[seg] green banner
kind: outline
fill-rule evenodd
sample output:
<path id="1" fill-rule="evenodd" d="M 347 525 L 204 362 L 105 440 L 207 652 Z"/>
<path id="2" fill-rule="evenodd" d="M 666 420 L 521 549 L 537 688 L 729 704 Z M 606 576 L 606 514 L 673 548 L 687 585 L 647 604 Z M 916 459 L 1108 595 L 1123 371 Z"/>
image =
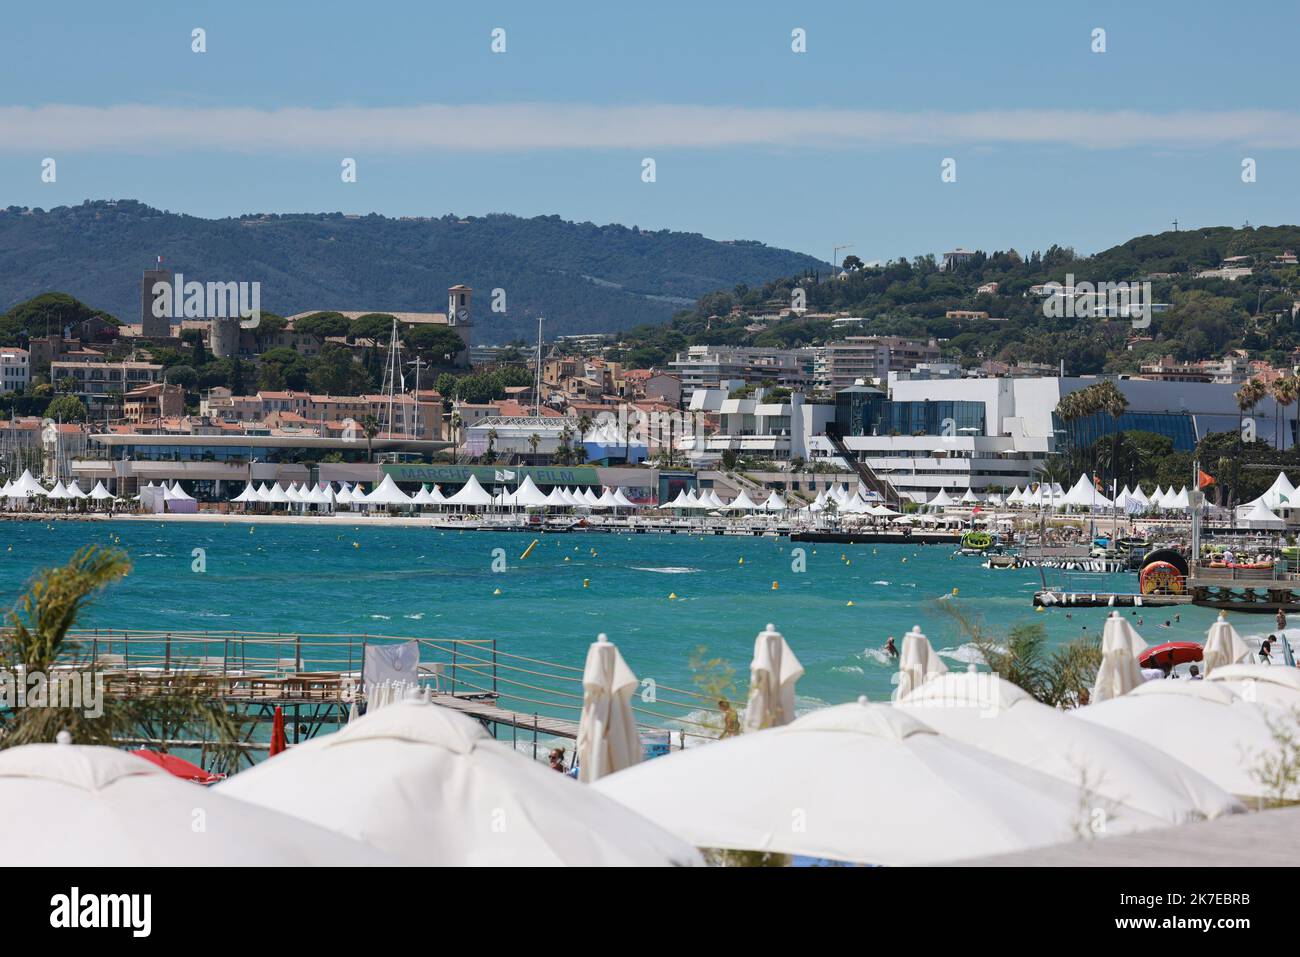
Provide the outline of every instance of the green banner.
<path id="1" fill-rule="evenodd" d="M 589 466 L 564 467 L 516 466 L 507 467 L 412 464 L 385 464 L 381 468 L 398 483 L 416 483 L 461 485 L 474 475 L 483 486 L 502 485 L 516 486 L 528 475 L 538 486 L 600 486 L 597 468 Z"/>

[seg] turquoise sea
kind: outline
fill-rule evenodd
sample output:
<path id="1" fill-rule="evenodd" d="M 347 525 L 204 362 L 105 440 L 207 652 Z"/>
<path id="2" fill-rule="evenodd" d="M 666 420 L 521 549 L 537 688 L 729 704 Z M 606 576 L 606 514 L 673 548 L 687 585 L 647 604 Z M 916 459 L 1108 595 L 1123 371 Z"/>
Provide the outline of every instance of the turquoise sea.
<path id="1" fill-rule="evenodd" d="M 519 558 L 533 538 L 528 534 L 455 532 L 415 527 L 333 527 L 125 522 L 6 523 L 0 527 L 0 596 L 8 609 L 37 569 L 62 562 L 81 544 L 120 542 L 135 563 L 131 576 L 99 597 L 83 617 L 83 626 L 225 631 L 367 633 L 426 638 L 496 638 L 499 651 L 579 668 L 596 634 L 606 632 L 639 677 L 677 688 L 692 688 L 689 655 L 699 645 L 736 668 L 736 693 L 743 698 L 755 635 L 770 621 L 783 633 L 807 670 L 798 687 L 800 707 L 889 696 L 893 668 L 880 648 L 918 624 L 952 669 L 965 668 L 974 652 L 939 605 L 950 600 L 995 630 L 1034 620 L 1044 622 L 1054 643 L 1100 631 L 1106 609 L 1034 612 L 1030 597 L 1042 585 L 1037 570 L 986 570 L 977 558 L 953 556 L 949 546 L 843 546 L 746 537 L 583 534 L 545 535 L 525 561 Z M 1139 631 L 1150 644 L 1177 639 L 1203 639 L 1214 613 L 1190 607 L 1181 610 L 1181 622 L 1165 628 L 1175 609 L 1146 609 Z M 1134 575 L 1075 575 L 1067 584 L 1078 590 L 1136 590 Z M 1235 624 L 1244 635 L 1268 631 L 1272 619 L 1241 616 Z M 206 571 L 194 572 L 193 549 L 204 549 Z M 493 572 L 494 549 L 503 549 L 506 569 Z M 796 548 L 804 549 L 805 570 L 796 571 Z M 1059 572 L 1047 570 L 1049 584 L 1060 584 Z"/>

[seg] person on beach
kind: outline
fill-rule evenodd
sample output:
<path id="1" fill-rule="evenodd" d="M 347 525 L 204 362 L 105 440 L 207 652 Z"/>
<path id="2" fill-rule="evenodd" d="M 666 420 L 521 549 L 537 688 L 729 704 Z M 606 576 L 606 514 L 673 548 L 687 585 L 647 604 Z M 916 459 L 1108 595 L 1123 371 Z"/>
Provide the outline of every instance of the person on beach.
<path id="1" fill-rule="evenodd" d="M 561 773 L 565 773 L 564 760 L 564 749 L 558 747 L 552 749 L 549 754 L 549 765 L 551 769 Z"/>
<path id="2" fill-rule="evenodd" d="M 890 656 L 892 660 L 897 660 L 900 654 L 895 644 L 895 640 L 893 636 L 890 636 L 887 641 L 886 645 L 884 649 Z"/>
<path id="3" fill-rule="evenodd" d="M 740 734 L 741 728 L 738 714 L 727 699 L 723 698 L 718 700 L 718 705 L 723 717 L 723 731 L 721 737 L 725 738 Z"/>
<path id="4" fill-rule="evenodd" d="M 1279 631 L 1285 631 L 1287 624 L 1287 619 L 1283 609 L 1279 608 L 1276 617 L 1276 626 Z"/>
<path id="5" fill-rule="evenodd" d="M 1189 672 L 1189 680 L 1203 680 L 1200 671 L 1199 666 L 1195 664 L 1191 664 Z"/>
<path id="6" fill-rule="evenodd" d="M 1272 643 L 1276 637 L 1270 634 L 1261 644 L 1258 655 L 1262 664 L 1271 664 L 1271 649 Z"/>

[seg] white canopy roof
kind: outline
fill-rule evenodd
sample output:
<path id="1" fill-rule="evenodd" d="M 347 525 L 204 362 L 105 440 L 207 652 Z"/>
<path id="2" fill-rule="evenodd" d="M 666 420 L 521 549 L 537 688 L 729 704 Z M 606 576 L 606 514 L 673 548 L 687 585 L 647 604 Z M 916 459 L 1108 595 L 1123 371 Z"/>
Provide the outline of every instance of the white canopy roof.
<path id="1" fill-rule="evenodd" d="M 365 500 L 366 504 L 383 506 L 396 505 L 411 505 L 411 499 L 396 484 L 391 475 L 385 474 L 384 479 L 376 489 L 367 495 Z"/>
<path id="2" fill-rule="evenodd" d="M 238 502 L 242 503 L 258 501 L 257 493 L 253 483 L 249 482 L 240 493 L 231 500 L 233 502 Z"/>
<path id="3" fill-rule="evenodd" d="M 530 476 L 526 476 L 513 495 L 511 504 L 517 507 L 525 508 L 538 507 L 546 507 L 549 503 L 547 495 L 541 492 Z"/>
<path id="4" fill-rule="evenodd" d="M 606 508 L 616 508 L 620 505 L 608 487 L 604 487 L 602 493 L 598 500 L 599 507 Z"/>
<path id="5" fill-rule="evenodd" d="M 1300 499 L 1296 495 L 1296 489 L 1284 472 L 1280 472 L 1268 490 L 1266 490 L 1260 498 L 1270 509 L 1285 505 L 1289 507 L 1300 505 Z"/>
<path id="6" fill-rule="evenodd" d="M 218 793 L 296 816 L 381 849 L 408 865 L 441 866 L 492 865 L 529 866 L 695 865 L 701 862 L 697 850 L 588 786 L 578 784 L 493 738 L 474 720 L 436 705 L 404 701 L 372 711 L 333 734 L 320 736 L 228 779 L 217 787 Z"/>
<path id="7" fill-rule="evenodd" d="M 283 504 L 293 501 L 288 497 L 286 490 L 277 483 L 268 491 L 265 501 L 272 503 Z"/>
<path id="8" fill-rule="evenodd" d="M 0 843 L 10 866 L 100 867 L 147 866 L 353 866 L 392 863 L 385 854 L 293 816 L 243 802 L 181 780 L 141 757 L 114 748 L 55 744 L 31 744 L 0 751 Z M 59 825 L 55 827 L 34 827 L 31 815 L 37 807 Z M 205 828 L 193 828 L 194 808 L 203 808 Z"/>
<path id="9" fill-rule="evenodd" d="M 1075 718 L 1073 713 L 1041 704 L 1017 686 L 990 672 L 938 675 L 896 703 L 944 735 L 1074 785 L 1085 779 L 1099 797 L 1135 808 L 1173 825 L 1246 810 L 1236 799 L 1195 770 L 1140 739 Z"/>
<path id="10" fill-rule="evenodd" d="M 729 511 L 748 511 L 762 508 L 762 506 L 754 502 L 747 494 L 746 490 L 742 489 L 738 496 L 723 508 Z"/>
<path id="11" fill-rule="evenodd" d="M 940 489 L 938 493 L 926 503 L 928 506 L 939 507 L 946 507 L 957 503 L 947 494 L 945 489 Z"/>
<path id="12" fill-rule="evenodd" d="M 667 503 L 660 504 L 659 508 L 664 510 L 673 509 L 685 508 L 689 507 L 690 501 L 688 497 L 687 490 L 683 488 L 674 499 Z"/>
<path id="13" fill-rule="evenodd" d="M 57 481 L 53 489 L 49 491 L 47 498 L 57 500 L 69 499 L 73 497 L 65 489 L 61 481 Z"/>
<path id="14" fill-rule="evenodd" d="M 1081 474 L 1077 482 L 1065 495 L 1059 504 L 1073 507 L 1096 508 L 1105 508 L 1112 506 L 1112 501 L 1095 488 L 1095 483 L 1085 474 Z"/>
<path id="15" fill-rule="evenodd" d="M 787 505 L 783 498 L 775 491 L 772 491 L 762 507 L 768 511 L 786 511 Z"/>
<path id="16" fill-rule="evenodd" d="M 25 470 L 11 488 L 9 493 L 11 497 L 27 497 L 33 495 L 44 496 L 50 493 L 34 478 L 30 470 Z"/>
<path id="17" fill-rule="evenodd" d="M 1281 529 L 1285 527 L 1285 521 L 1269 509 L 1262 499 L 1257 499 L 1245 515 L 1239 517 L 1239 521 L 1248 528 Z"/>
<path id="18" fill-rule="evenodd" d="M 65 487 L 67 492 L 72 498 L 79 499 L 83 499 L 88 498 L 88 494 L 81 490 L 76 480 L 74 480 Z"/>
<path id="19" fill-rule="evenodd" d="M 639 507 L 627 498 L 621 487 L 614 489 L 613 497 L 618 507 L 634 509 Z"/>
<path id="20" fill-rule="evenodd" d="M 1073 840 L 1080 807 L 1091 807 L 1082 789 L 937 733 L 906 710 L 863 701 L 817 710 L 781 727 L 747 733 L 652 760 L 595 782 L 593 788 L 619 800 L 696 846 L 771 851 L 890 866 L 923 865 Z M 1155 819 L 1120 805 L 1107 820 L 1108 834 L 1156 825 Z M 800 827 L 790 827 L 792 809 L 801 809 Z"/>
<path id="21" fill-rule="evenodd" d="M 104 486 L 102 481 L 98 481 L 89 495 L 90 499 L 100 500 L 115 498 Z"/>
<path id="22" fill-rule="evenodd" d="M 492 504 L 492 497 L 479 483 L 476 476 L 471 474 L 464 486 L 446 500 L 448 505 L 459 505 L 475 507 L 482 507 Z"/>

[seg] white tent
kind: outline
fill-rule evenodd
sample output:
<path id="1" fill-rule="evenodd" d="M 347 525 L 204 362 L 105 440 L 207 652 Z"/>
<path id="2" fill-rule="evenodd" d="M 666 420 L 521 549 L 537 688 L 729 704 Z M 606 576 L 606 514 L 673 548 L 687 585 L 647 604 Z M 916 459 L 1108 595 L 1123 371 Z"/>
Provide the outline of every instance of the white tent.
<path id="1" fill-rule="evenodd" d="M 89 497 L 79 486 L 75 480 L 66 486 L 66 490 L 70 497 L 76 499 L 85 499 Z"/>
<path id="2" fill-rule="evenodd" d="M 611 491 L 608 487 L 604 487 L 602 493 L 599 498 L 597 503 L 599 507 L 613 509 L 619 507 L 619 503 Z"/>
<path id="3" fill-rule="evenodd" d="M 894 694 L 896 700 L 907 695 L 933 678 L 947 673 L 948 669 L 935 652 L 924 634 L 920 631 L 919 626 L 914 626 L 910 632 L 905 635 L 899 658 L 899 680 Z"/>
<path id="4" fill-rule="evenodd" d="M 341 483 L 340 489 L 335 496 L 335 500 L 338 505 L 346 505 L 350 506 L 354 502 L 353 495 L 347 483 Z"/>
<path id="5" fill-rule="evenodd" d="M 278 504 L 289 504 L 291 500 L 284 489 L 277 482 L 269 491 L 265 500 L 268 502 Z"/>
<path id="6" fill-rule="evenodd" d="M 941 675 L 895 703 L 941 734 L 1076 786 L 1084 784 L 1103 799 L 1130 806 L 1172 825 L 1246 810 L 1236 799 L 1195 770 L 1141 740 L 1103 726 L 1077 720 L 1073 713 L 1041 704 L 1017 686 L 989 672 Z"/>
<path id="7" fill-rule="evenodd" d="M 61 481 L 56 481 L 54 488 L 48 492 L 48 498 L 52 500 L 60 500 L 73 498 L 65 489 Z"/>
<path id="8" fill-rule="evenodd" d="M 1300 504 L 1300 499 L 1296 495 L 1296 488 L 1289 480 L 1284 472 L 1279 472 L 1277 477 L 1269 488 L 1256 501 L 1261 501 L 1271 509 L 1283 506 L 1292 507 Z"/>
<path id="9" fill-rule="evenodd" d="M 1074 840 L 1080 807 L 1091 807 L 1083 790 L 939 734 L 902 709 L 861 701 L 809 713 L 786 726 L 745 734 L 662 757 L 596 782 L 595 789 L 615 798 L 696 846 L 768 851 L 890 866 L 925 865 Z M 1107 821 L 1108 835 L 1151 825 L 1152 818 L 1122 806 Z"/>
<path id="10" fill-rule="evenodd" d="M 1249 510 L 1243 515 L 1239 514 L 1238 522 L 1247 528 L 1279 530 L 1285 528 L 1285 521 L 1269 509 L 1263 500 L 1257 499 Z M 1238 508 L 1239 513 L 1243 510 Z"/>
<path id="11" fill-rule="evenodd" d="M 46 496 L 50 493 L 34 478 L 30 470 L 25 470 L 11 488 L 9 495 L 15 497 Z"/>
<path id="12" fill-rule="evenodd" d="M 258 501 L 257 493 L 252 482 L 248 482 L 240 493 L 231 500 L 232 502 L 245 503 Z M 91 497 L 98 497 L 93 492 Z M 100 484 L 97 488 L 97 490 L 103 486 Z"/>
<path id="13" fill-rule="evenodd" d="M 1232 794 L 1250 798 L 1267 797 L 1267 788 L 1252 774 L 1264 757 L 1279 750 L 1269 725 L 1269 712 L 1260 706 L 1243 701 L 1227 688 L 1224 682 L 1176 680 L 1153 680 L 1118 698 L 1076 710 L 1077 717 L 1138 737 L 1194 768 Z"/>
<path id="14" fill-rule="evenodd" d="M 828 496 L 827 491 L 824 489 L 819 491 L 813 502 L 808 506 L 808 510 L 815 513 L 824 510 Z"/>
<path id="15" fill-rule="evenodd" d="M 566 507 L 570 507 L 570 502 L 566 500 L 562 488 L 556 485 L 547 496 L 547 505 L 561 508 Z"/>
<path id="16" fill-rule="evenodd" d="M 688 502 L 687 489 L 682 489 L 675 498 L 668 502 L 658 506 L 661 510 L 666 510 L 686 508 Z"/>
<path id="17" fill-rule="evenodd" d="M 566 501 L 571 507 L 582 508 L 588 508 L 590 507 L 584 498 L 575 491 L 566 487 L 562 492 L 562 494 Z"/>
<path id="18" fill-rule="evenodd" d="M 295 482 L 285 489 L 285 494 L 290 503 L 298 504 L 303 502 L 304 497 Z"/>
<path id="19" fill-rule="evenodd" d="M 602 633 L 589 648 L 582 677 L 583 701 L 576 743 L 576 751 L 580 780 L 589 783 L 638 763 L 642 759 L 640 738 L 632 708 L 631 697 L 639 686 L 638 679 L 625 662 L 615 645 Z"/>
<path id="20" fill-rule="evenodd" d="M 365 501 L 367 505 L 390 506 L 402 506 L 411 504 L 411 499 L 396 484 L 391 475 L 386 474 L 378 487 L 372 492 L 367 495 Z"/>
<path id="21" fill-rule="evenodd" d="M 475 475 L 471 474 L 469 478 L 461 489 L 451 496 L 445 502 L 449 505 L 476 507 L 484 507 L 492 504 L 492 497 L 480 484 Z"/>
<path id="22" fill-rule="evenodd" d="M 1178 510 L 1188 510 L 1191 508 L 1190 495 L 1186 486 L 1183 486 L 1170 502 L 1170 508 Z"/>
<path id="23" fill-rule="evenodd" d="M 947 494 L 945 489 L 940 489 L 938 493 L 925 504 L 930 507 L 941 508 L 951 506 L 957 503 Z"/>
<path id="24" fill-rule="evenodd" d="M 174 482 L 169 491 L 170 494 L 164 497 L 173 500 L 196 501 L 192 496 L 185 492 L 178 482 Z"/>
<path id="25" fill-rule="evenodd" d="M 1059 503 L 1070 507 L 1091 508 L 1106 508 L 1112 505 L 1112 501 L 1098 491 L 1090 478 L 1085 474 L 1081 474 L 1079 479 L 1075 484 L 1064 496 Z"/>
<path id="26" fill-rule="evenodd" d="M 389 864 L 395 861 L 382 853 L 289 815 L 250 804 L 182 780 L 140 757 L 114 748 L 56 744 L 31 744 L 0 751 L 0 838 L 7 864 L 13 867 L 331 866 L 340 867 Z M 33 827 L 33 808 L 59 823 L 50 827 Z M 204 826 L 196 829 L 194 810 L 202 808 Z"/>
<path id="27" fill-rule="evenodd" d="M 614 489 L 613 497 L 618 508 L 635 509 L 639 507 L 629 499 L 626 496 L 621 487 Z"/>
<path id="28" fill-rule="evenodd" d="M 588 506 L 594 506 L 598 505 L 599 500 L 590 487 L 586 487 L 581 491 L 581 496 Z"/>
<path id="29" fill-rule="evenodd" d="M 1221 611 L 1209 630 L 1204 648 L 1201 667 L 1206 678 L 1223 667 L 1248 661 L 1251 655 L 1250 648 L 1229 622 L 1225 612 Z"/>
<path id="30" fill-rule="evenodd" d="M 979 504 L 981 501 L 980 497 L 974 493 L 972 489 L 969 487 L 960 499 L 960 504 Z"/>
<path id="31" fill-rule="evenodd" d="M 1105 622 L 1102 638 L 1102 659 L 1091 694 L 1091 702 L 1097 703 L 1125 695 L 1143 683 L 1139 658 L 1147 644 L 1133 629 L 1126 618 L 1113 611 Z"/>
<path id="32" fill-rule="evenodd" d="M 751 681 L 744 719 L 746 729 L 752 731 L 788 724 L 795 718 L 795 685 L 805 670 L 782 635 L 769 623 L 764 631 L 758 634 L 750 669 Z"/>
<path id="33" fill-rule="evenodd" d="M 714 488 L 708 488 L 703 491 L 700 496 L 701 503 L 711 509 L 717 510 L 724 508 L 726 504 L 720 498 Z"/>
<path id="34" fill-rule="evenodd" d="M 848 493 L 844 486 L 837 482 L 829 491 L 829 498 L 834 501 L 837 506 L 842 506 L 847 499 Z"/>
<path id="35" fill-rule="evenodd" d="M 302 497 L 302 501 L 306 504 L 323 505 L 330 503 L 330 498 L 327 492 L 320 485 L 312 485 Z"/>
<path id="36" fill-rule="evenodd" d="M 775 512 L 787 510 L 787 505 L 783 498 L 774 490 L 762 505 L 762 509 Z"/>
<path id="37" fill-rule="evenodd" d="M 524 480 L 518 487 L 513 497 L 513 503 L 516 507 L 527 508 L 535 508 L 546 507 L 549 503 L 547 495 L 541 492 L 530 476 L 525 476 Z"/>
<path id="38" fill-rule="evenodd" d="M 724 510 L 729 511 L 751 511 L 763 507 L 756 503 L 748 496 L 746 491 L 742 489 L 739 494 L 731 502 L 724 506 Z"/>
<path id="39" fill-rule="evenodd" d="M 446 498 L 443 494 L 439 485 L 435 484 L 430 493 L 430 504 L 439 505 L 445 504 Z"/>
<path id="40" fill-rule="evenodd" d="M 89 495 L 90 499 L 99 500 L 113 499 L 114 497 L 103 485 L 102 481 L 98 481 Z"/>
<path id="41" fill-rule="evenodd" d="M 536 866 L 693 865 L 701 862 L 695 849 L 587 786 L 582 786 L 519 753 L 507 742 L 496 741 L 473 719 L 433 704 L 406 700 L 364 715 L 333 734 L 320 736 L 228 779 L 217 787 L 217 793 L 292 814 L 384 850 L 404 864 L 428 866 Z"/>

